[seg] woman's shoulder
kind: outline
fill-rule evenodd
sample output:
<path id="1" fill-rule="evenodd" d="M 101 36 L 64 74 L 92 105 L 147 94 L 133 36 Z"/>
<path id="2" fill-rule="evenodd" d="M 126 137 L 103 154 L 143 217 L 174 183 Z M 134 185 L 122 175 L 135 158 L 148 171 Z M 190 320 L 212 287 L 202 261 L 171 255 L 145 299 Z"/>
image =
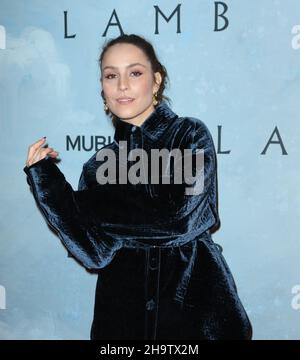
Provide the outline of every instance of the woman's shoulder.
<path id="1" fill-rule="evenodd" d="M 190 127 L 193 131 L 209 131 L 207 123 L 203 120 L 197 117 L 189 116 L 180 116 L 179 118 L 178 116 L 178 121 L 185 125 L 186 127 Z"/>
<path id="2" fill-rule="evenodd" d="M 190 142 L 191 141 L 196 142 L 199 140 L 203 141 L 204 140 L 212 142 L 213 141 L 211 133 L 209 129 L 209 127 L 205 121 L 197 117 L 189 116 L 181 116 L 177 118 L 178 123 L 183 129 L 183 131 L 186 135 Z"/>

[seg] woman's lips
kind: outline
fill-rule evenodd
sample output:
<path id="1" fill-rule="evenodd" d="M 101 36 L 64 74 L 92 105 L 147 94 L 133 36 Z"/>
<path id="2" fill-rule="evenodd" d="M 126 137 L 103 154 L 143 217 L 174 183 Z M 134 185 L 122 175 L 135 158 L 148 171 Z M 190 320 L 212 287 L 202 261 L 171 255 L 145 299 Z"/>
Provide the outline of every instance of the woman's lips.
<path id="1" fill-rule="evenodd" d="M 134 100 L 135 99 L 131 99 L 129 98 L 127 99 L 117 99 L 117 102 L 120 104 L 124 105 L 132 103 Z"/>

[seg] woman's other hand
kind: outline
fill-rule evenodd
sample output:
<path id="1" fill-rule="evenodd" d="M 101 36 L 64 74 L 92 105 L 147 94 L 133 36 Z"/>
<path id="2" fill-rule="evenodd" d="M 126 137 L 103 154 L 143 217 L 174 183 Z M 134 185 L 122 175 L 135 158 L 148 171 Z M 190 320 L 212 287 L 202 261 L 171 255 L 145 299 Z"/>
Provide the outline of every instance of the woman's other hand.
<path id="1" fill-rule="evenodd" d="M 26 166 L 28 167 L 33 164 L 44 158 L 48 155 L 51 157 L 55 158 L 58 156 L 59 152 L 55 151 L 52 147 L 48 147 L 44 148 L 41 146 L 44 145 L 47 137 L 43 137 L 36 142 L 29 146 L 28 151 L 28 153 L 26 162 Z"/>

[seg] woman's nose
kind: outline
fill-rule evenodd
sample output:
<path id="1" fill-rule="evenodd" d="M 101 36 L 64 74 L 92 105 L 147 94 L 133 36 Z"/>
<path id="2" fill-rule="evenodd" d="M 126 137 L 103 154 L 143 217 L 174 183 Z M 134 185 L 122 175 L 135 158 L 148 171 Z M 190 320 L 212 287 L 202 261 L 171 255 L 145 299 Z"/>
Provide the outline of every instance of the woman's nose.
<path id="1" fill-rule="evenodd" d="M 119 82 L 119 86 L 120 90 L 126 90 L 128 87 L 128 79 L 124 77 L 120 77 Z"/>

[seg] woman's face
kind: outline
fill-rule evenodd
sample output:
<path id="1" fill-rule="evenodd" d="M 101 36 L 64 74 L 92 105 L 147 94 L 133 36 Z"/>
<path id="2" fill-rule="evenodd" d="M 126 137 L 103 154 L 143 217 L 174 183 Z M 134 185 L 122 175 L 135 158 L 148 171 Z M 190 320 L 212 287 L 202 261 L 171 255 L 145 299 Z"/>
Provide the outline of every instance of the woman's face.
<path id="1" fill-rule="evenodd" d="M 150 115 L 154 110 L 152 95 L 159 89 L 161 81 L 161 76 L 159 72 L 155 73 L 155 77 L 158 84 L 155 84 L 151 64 L 143 52 L 138 47 L 131 44 L 126 44 L 116 44 L 110 47 L 106 52 L 103 58 L 101 71 L 102 79 L 101 81 L 105 99 L 110 111 L 122 120 L 127 121 L 135 125 L 140 126 L 149 114 Z M 122 101 L 121 98 L 131 98 L 131 101 Z"/>

